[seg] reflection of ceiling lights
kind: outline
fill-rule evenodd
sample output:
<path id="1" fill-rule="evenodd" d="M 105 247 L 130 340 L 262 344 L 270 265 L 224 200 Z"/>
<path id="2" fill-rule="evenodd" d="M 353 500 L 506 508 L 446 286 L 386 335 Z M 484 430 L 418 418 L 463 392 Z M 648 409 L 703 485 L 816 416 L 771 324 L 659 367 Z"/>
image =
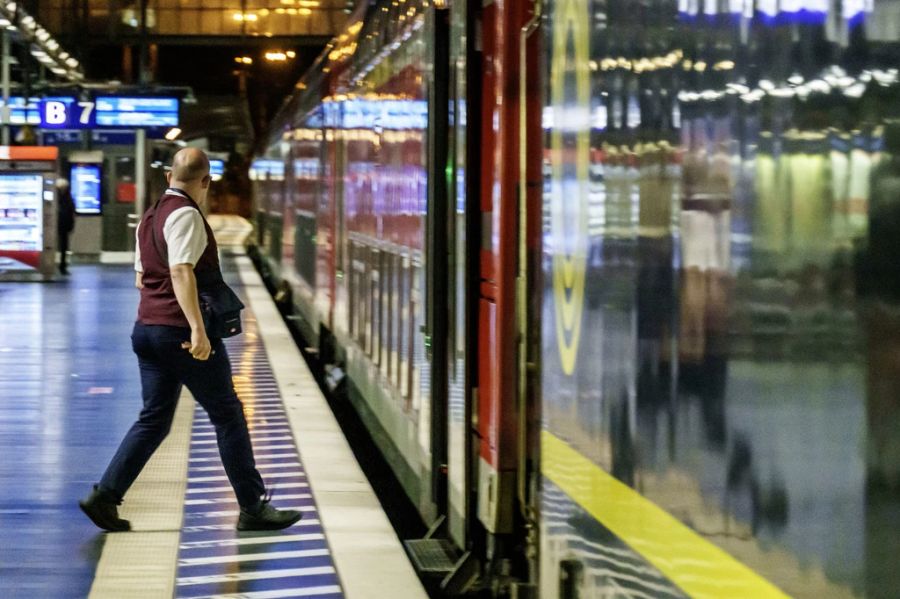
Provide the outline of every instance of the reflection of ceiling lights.
<path id="1" fill-rule="evenodd" d="M 238 12 L 233 14 L 233 20 L 240 22 L 256 22 L 258 19 L 258 14 L 250 12 L 248 13 L 242 13 Z"/>
<path id="2" fill-rule="evenodd" d="M 170 141 L 174 141 L 181 133 L 182 131 L 179 127 L 174 127 L 165 134 L 165 138 Z"/>
<path id="3" fill-rule="evenodd" d="M 856 77 L 848 75 L 844 70 L 837 66 L 832 66 L 825 69 L 819 78 L 807 81 L 800 75 L 795 73 L 789 77 L 786 82 L 777 84 L 771 80 L 763 79 L 759 81 L 756 88 L 752 89 L 744 83 L 727 83 L 723 90 L 709 90 L 699 91 L 683 90 L 678 93 L 679 101 L 686 103 L 717 100 L 726 95 L 739 95 L 744 102 L 751 103 L 759 102 L 766 96 L 783 99 L 798 98 L 804 101 L 812 95 L 827 95 L 840 92 L 847 97 L 857 99 L 863 97 L 872 82 L 882 87 L 890 87 L 900 83 L 900 69 L 894 68 L 886 70 L 874 69 L 866 69 Z"/>

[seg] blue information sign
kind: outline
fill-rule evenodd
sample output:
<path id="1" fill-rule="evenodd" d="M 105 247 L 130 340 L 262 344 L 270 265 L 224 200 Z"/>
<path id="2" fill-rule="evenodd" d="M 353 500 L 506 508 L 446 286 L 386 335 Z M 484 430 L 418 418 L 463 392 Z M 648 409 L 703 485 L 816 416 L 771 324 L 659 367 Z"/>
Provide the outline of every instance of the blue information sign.
<path id="1" fill-rule="evenodd" d="M 94 164 L 72 164 L 70 172 L 70 186 L 77 213 L 82 214 L 101 214 L 101 174 L 100 165 Z"/>
<path id="2" fill-rule="evenodd" d="M 210 159 L 210 175 L 213 180 L 220 180 L 224 173 L 224 161 L 220 159 Z"/>
<path id="3" fill-rule="evenodd" d="M 179 99 L 172 97 L 130 97 L 110 96 L 108 97 L 97 97 L 95 101 L 95 124 L 100 127 L 119 127 L 134 128 L 157 127 L 176 127 L 179 123 Z"/>
<path id="4" fill-rule="evenodd" d="M 79 130 L 54 130 L 44 132 L 43 137 L 43 141 L 44 145 L 53 145 L 80 144 L 82 141 L 82 132 Z"/>

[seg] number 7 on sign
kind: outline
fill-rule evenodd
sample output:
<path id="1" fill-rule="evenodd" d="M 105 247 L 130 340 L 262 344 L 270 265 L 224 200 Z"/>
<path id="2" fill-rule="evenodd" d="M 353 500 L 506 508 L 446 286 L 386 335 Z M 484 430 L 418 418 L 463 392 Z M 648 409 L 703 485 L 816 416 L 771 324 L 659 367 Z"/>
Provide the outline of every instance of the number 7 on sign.
<path id="1" fill-rule="evenodd" d="M 95 106 L 94 102 L 77 102 L 81 110 L 79 118 L 79 123 L 83 125 L 90 125 L 90 118 Z"/>

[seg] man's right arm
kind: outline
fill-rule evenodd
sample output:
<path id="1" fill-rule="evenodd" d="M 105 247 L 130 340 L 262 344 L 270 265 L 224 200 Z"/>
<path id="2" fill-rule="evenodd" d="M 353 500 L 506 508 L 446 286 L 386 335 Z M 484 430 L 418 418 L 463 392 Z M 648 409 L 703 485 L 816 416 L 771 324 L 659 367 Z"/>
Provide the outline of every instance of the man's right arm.
<path id="1" fill-rule="evenodd" d="M 180 263 L 169 267 L 173 287 L 178 303 L 190 325 L 191 331 L 191 341 L 188 349 L 195 359 L 202 360 L 207 360 L 211 351 L 211 344 L 206 333 L 199 304 L 197 285 L 193 265 L 186 263 Z"/>
<path id="2" fill-rule="evenodd" d="M 194 269 L 208 242 L 203 219 L 199 212 L 192 208 L 182 208 L 173 212 L 165 222 L 164 233 L 168 249 L 169 271 L 177 301 L 191 328 L 191 343 L 183 345 L 196 359 L 207 360 L 211 352 L 211 345 L 204 326 L 199 304 L 197 284 Z"/>

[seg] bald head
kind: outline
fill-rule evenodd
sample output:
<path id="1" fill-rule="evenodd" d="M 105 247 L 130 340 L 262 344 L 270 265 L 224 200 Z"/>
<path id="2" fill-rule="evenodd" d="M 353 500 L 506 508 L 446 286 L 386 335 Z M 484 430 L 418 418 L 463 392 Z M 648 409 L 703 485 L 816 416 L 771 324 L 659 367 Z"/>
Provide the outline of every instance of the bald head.
<path id="1" fill-rule="evenodd" d="M 202 150 L 195 148 L 183 148 L 176 153 L 173 159 L 171 174 L 172 180 L 184 183 L 190 183 L 201 180 L 209 174 L 210 167 L 208 158 Z"/>
<path id="2" fill-rule="evenodd" d="M 187 194 L 199 204 L 204 202 L 211 181 L 209 161 L 206 155 L 202 150 L 195 148 L 183 148 L 175 154 L 170 172 L 166 173 L 166 178 L 170 187 L 179 189 Z"/>

